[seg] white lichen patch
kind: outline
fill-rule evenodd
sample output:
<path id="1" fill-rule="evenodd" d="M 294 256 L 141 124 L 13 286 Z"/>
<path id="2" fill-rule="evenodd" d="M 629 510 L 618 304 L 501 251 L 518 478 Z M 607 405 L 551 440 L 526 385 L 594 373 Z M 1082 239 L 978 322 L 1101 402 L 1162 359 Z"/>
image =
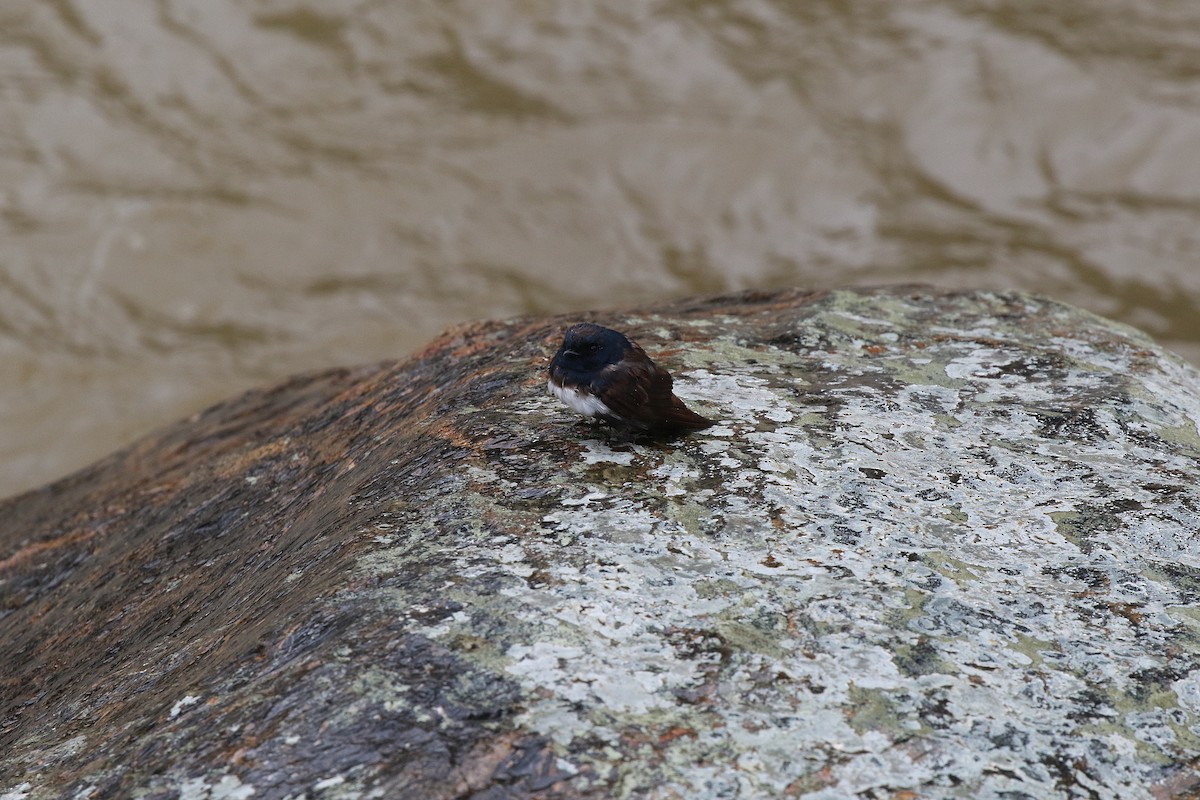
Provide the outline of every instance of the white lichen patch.
<path id="1" fill-rule="evenodd" d="M 177 718 L 183 710 L 199 702 L 203 698 L 193 695 L 187 695 L 174 703 L 169 713 L 169 719 Z"/>
<path id="2" fill-rule="evenodd" d="M 254 795 L 256 791 L 254 787 L 242 783 L 235 775 L 225 774 L 214 782 L 202 777 L 188 780 L 181 785 L 179 791 L 179 800 L 246 800 Z"/>
<path id="3" fill-rule="evenodd" d="M 931 325 L 929 308 L 915 301 L 836 293 L 754 349 L 732 323 L 712 328 L 714 358 L 695 357 L 680 395 L 720 411 L 720 425 L 671 444 L 636 443 L 619 452 L 585 438 L 487 463 L 492 485 L 550 487 L 540 506 L 524 512 L 506 497 L 483 496 L 473 501 L 514 525 L 513 539 L 456 542 L 447 595 L 463 608 L 413 629 L 443 644 L 490 639 L 494 651 L 460 656 L 517 683 L 521 691 L 520 727 L 552 738 L 563 758 L 587 765 L 576 786 L 603 781 L 615 797 L 839 798 L 856 796 L 1071 797 L 1147 800 L 1200 745 L 1200 656 L 1194 643 L 1200 594 L 1200 375 L 1165 355 L 1148 361 L 1145 342 L 1095 328 L 1096 320 L 1029 297 L 992 295 L 945 303 L 954 324 Z M 754 352 L 752 364 L 727 358 L 734 351 Z"/>
<path id="4" fill-rule="evenodd" d="M 629 466 L 633 463 L 634 452 L 621 452 L 615 451 L 606 443 L 593 440 L 584 440 L 583 445 L 585 449 L 582 457 L 585 464 L 610 463 Z"/>
<path id="5" fill-rule="evenodd" d="M 781 402 L 777 392 L 772 390 L 767 379 L 758 377 L 752 374 L 739 376 L 734 372 L 718 374 L 706 369 L 688 371 L 686 386 L 681 382 L 675 392 L 688 403 L 706 402 L 720 410 L 720 421 L 735 429 L 752 424 L 760 418 L 782 422 L 789 421 L 793 415 L 791 402 Z"/>

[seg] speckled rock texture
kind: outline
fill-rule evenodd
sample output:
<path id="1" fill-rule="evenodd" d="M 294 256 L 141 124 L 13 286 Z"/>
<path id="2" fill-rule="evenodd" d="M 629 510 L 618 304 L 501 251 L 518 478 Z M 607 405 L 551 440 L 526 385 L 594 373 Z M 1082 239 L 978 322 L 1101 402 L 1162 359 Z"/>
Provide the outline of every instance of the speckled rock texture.
<path id="1" fill-rule="evenodd" d="M 545 393 L 545 365 L 568 318 L 485 323 L 452 330 L 411 360 L 308 376 L 232 400 L 153 436 L 69 479 L 0 504 L 0 798 L 422 798 L 1096 798 L 1160 800 L 1200 795 L 1200 374 L 1135 332 L 1061 304 L 1024 295 L 908 289 L 744 294 L 585 317 L 625 331 L 675 374 L 677 394 L 720 425 L 672 442 L 629 441 L 583 421 Z"/>

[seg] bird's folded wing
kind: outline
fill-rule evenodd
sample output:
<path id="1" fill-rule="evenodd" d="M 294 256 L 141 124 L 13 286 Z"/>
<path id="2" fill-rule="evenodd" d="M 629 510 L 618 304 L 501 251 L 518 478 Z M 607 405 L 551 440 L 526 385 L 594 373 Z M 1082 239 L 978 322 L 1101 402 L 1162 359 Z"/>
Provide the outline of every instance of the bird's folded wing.
<path id="1" fill-rule="evenodd" d="M 598 393 L 602 401 L 616 415 L 629 421 L 644 424 L 652 402 L 649 391 L 654 367 L 643 363 L 632 363 L 625 361 L 608 367 L 602 372 L 602 380 L 592 384 L 604 387 Z"/>

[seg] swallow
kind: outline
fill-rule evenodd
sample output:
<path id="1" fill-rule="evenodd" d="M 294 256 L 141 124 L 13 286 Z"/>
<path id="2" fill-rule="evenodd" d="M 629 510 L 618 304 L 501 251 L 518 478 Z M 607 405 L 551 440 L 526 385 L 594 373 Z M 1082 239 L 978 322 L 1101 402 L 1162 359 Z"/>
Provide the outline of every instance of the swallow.
<path id="1" fill-rule="evenodd" d="M 656 365 L 639 346 L 617 331 L 590 323 L 578 323 L 566 329 L 563 341 L 549 365 L 548 390 L 575 411 L 585 416 L 598 418 L 621 430 L 637 433 L 670 435 L 706 428 L 715 423 L 690 410 L 672 391 L 673 379 L 668 371 Z"/>

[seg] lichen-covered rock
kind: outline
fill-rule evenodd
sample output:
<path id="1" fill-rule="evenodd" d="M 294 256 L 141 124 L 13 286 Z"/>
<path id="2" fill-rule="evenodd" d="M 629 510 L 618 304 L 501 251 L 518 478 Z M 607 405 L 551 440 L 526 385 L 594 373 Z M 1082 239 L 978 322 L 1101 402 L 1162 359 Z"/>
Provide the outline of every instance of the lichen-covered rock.
<path id="1" fill-rule="evenodd" d="M 68 480 L 0 504 L 0 798 L 284 798 L 288 797 L 549 798 L 1160 798 L 1196 796 L 1200 783 L 1200 374 L 1134 332 L 1057 303 L 1022 295 L 895 290 L 748 294 L 594 317 L 629 334 L 675 374 L 677 394 L 720 425 L 672 442 L 625 441 L 577 419 L 544 391 L 544 367 L 565 319 L 480 324 L 450 332 L 409 362 L 324 373 L 240 397 L 145 440 Z"/>

